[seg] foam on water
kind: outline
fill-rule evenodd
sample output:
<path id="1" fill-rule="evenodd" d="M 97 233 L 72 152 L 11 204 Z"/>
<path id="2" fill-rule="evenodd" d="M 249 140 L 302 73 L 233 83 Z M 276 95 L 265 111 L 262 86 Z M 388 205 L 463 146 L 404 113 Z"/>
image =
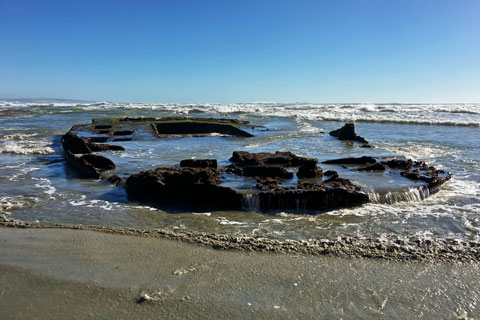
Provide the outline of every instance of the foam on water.
<path id="1" fill-rule="evenodd" d="M 243 225 L 247 223 L 243 222 L 242 222 L 230 220 L 224 217 L 217 217 L 219 218 L 215 218 L 215 222 L 216 221 L 221 225 Z"/>
<path id="2" fill-rule="evenodd" d="M 52 143 L 43 139 L 33 139 L 39 135 L 37 133 L 29 134 L 20 133 L 16 134 L 0 135 L 0 153 L 7 153 L 23 155 L 44 155 L 53 153 Z"/>
<path id="3" fill-rule="evenodd" d="M 217 104 L 155 104 L 111 103 L 106 102 L 92 103 L 36 102 L 27 103 L 7 101 L 0 101 L 0 109 L 6 110 L 27 111 L 34 113 L 75 113 L 81 111 L 110 111 L 115 110 L 123 112 L 155 111 L 173 114 L 187 115 L 193 113 L 206 113 L 226 116 L 247 114 L 259 117 L 284 117 L 320 121 L 341 121 L 374 122 L 412 124 L 448 125 L 470 126 L 480 127 L 480 106 L 476 104 L 354 104 L 289 104 L 267 103 Z"/>
<path id="4" fill-rule="evenodd" d="M 32 205 L 32 204 L 40 201 L 40 199 L 35 197 L 17 196 L 11 196 L 8 195 L 4 196 L 0 196 L 0 213 L 3 214 L 10 214 L 10 210 L 11 211 Z"/>
<path id="5" fill-rule="evenodd" d="M 96 199 L 88 199 L 86 195 L 81 195 L 79 199 L 69 200 L 68 203 L 73 207 L 77 207 L 92 208 L 105 210 L 110 211 L 117 209 L 118 209 L 122 206 L 119 203 Z M 143 206 L 139 206 L 138 208 L 152 209 L 155 210 L 155 209 L 149 207 Z"/>
<path id="6" fill-rule="evenodd" d="M 40 178 L 32 177 L 33 181 L 34 180 L 38 182 L 34 185 L 37 187 L 43 190 L 43 193 L 49 196 L 50 199 L 54 200 L 57 198 L 53 195 L 56 194 L 57 189 L 53 186 L 51 180 L 50 180 L 47 178 Z"/>
<path id="7" fill-rule="evenodd" d="M 448 157 L 458 159 L 460 155 L 454 150 L 448 146 L 435 145 L 430 142 L 406 141 L 408 142 L 397 143 L 387 142 L 377 143 L 378 147 L 388 150 L 394 153 L 399 154 L 407 158 L 417 161 L 425 161 L 433 165 L 439 157 Z"/>

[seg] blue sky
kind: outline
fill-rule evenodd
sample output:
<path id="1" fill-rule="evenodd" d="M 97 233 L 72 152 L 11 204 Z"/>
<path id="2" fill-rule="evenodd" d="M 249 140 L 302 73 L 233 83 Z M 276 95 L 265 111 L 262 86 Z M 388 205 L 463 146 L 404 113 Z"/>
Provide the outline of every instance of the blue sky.
<path id="1" fill-rule="evenodd" d="M 276 1 L 265 0 L 221 1 L 142 0 L 130 1 L 52 1 L 0 0 L 0 97 L 7 98 L 66 98 L 128 102 L 252 102 L 256 101 L 301 102 L 480 102 L 480 0 L 412 0 L 392 1 L 388 0 Z"/>

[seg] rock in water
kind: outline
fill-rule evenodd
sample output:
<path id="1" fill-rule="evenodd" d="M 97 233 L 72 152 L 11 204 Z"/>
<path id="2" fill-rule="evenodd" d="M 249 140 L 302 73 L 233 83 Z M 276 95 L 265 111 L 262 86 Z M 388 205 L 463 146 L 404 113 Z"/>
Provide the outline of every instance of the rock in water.
<path id="1" fill-rule="evenodd" d="M 383 163 L 377 163 L 379 162 L 372 164 L 371 164 L 364 167 L 358 168 L 357 171 L 385 171 L 387 168 L 388 170 L 388 165 Z"/>
<path id="2" fill-rule="evenodd" d="M 346 123 L 342 128 L 335 130 L 331 131 L 330 134 L 331 135 L 338 138 L 340 140 L 350 140 L 360 142 L 368 145 L 368 141 L 362 137 L 357 135 L 355 131 L 354 123 Z"/>
<path id="3" fill-rule="evenodd" d="M 126 186 L 129 196 L 134 198 L 147 200 L 163 204 L 195 208 L 238 209 L 242 209 L 242 196 L 231 188 L 219 186 L 220 181 L 217 170 L 209 168 L 158 168 L 153 170 L 143 171 L 137 174 L 131 175 L 126 181 Z"/>
<path id="4" fill-rule="evenodd" d="M 251 177 L 263 177 L 276 178 L 289 179 L 293 178 L 293 174 L 284 168 L 276 166 L 246 166 L 243 170 L 243 175 Z"/>
<path id="5" fill-rule="evenodd" d="M 356 158 L 354 157 L 336 159 L 328 160 L 322 162 L 322 163 L 327 164 L 343 164 L 347 165 L 352 164 L 359 164 L 366 165 L 373 164 L 377 162 L 375 158 L 368 156 L 364 156 Z"/>
<path id="6" fill-rule="evenodd" d="M 322 169 L 316 166 L 318 165 L 314 164 L 312 165 L 306 165 L 300 166 L 297 173 L 297 177 L 301 179 L 315 178 L 319 178 L 322 177 L 323 173 L 322 174 Z"/>
<path id="7" fill-rule="evenodd" d="M 218 165 L 216 159 L 188 159 L 184 160 L 181 160 L 180 165 L 182 167 L 187 167 L 206 168 L 212 168 L 217 169 Z"/>
<path id="8" fill-rule="evenodd" d="M 230 161 L 238 167 L 272 165 L 285 167 L 304 166 L 304 165 L 309 166 L 316 165 L 318 161 L 314 158 L 307 158 L 298 156 L 290 152 L 284 152 L 278 151 L 274 153 L 250 153 L 246 151 L 234 151 Z"/>

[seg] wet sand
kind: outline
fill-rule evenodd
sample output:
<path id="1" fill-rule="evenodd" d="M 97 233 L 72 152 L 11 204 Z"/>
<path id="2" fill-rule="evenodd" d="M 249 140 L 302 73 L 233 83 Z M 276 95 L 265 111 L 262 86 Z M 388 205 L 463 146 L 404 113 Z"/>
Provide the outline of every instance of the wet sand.
<path id="1" fill-rule="evenodd" d="M 480 262 L 413 261 L 405 262 L 395 260 L 297 254 L 250 252 L 235 250 L 216 250 L 209 247 L 175 240 L 114 234 L 84 230 L 28 228 L 2 228 L 0 230 L 0 307 L 3 319 L 116 318 L 180 318 L 184 319 L 255 318 L 344 318 L 416 318 L 437 319 L 480 318 Z"/>

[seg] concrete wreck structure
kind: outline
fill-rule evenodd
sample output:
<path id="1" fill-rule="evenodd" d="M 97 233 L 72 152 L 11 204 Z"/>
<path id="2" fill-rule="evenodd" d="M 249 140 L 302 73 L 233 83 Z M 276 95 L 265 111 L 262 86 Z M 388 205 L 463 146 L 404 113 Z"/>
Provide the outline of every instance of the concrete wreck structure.
<path id="1" fill-rule="evenodd" d="M 264 212 L 285 211 L 310 214 L 341 208 L 355 207 L 379 198 L 360 184 L 343 177 L 335 170 L 323 171 L 317 159 L 304 157 L 285 151 L 253 153 L 245 151 L 234 151 L 229 160 L 230 164 L 220 168 L 217 159 L 184 159 L 175 167 L 160 167 L 124 176 L 115 173 L 116 165 L 112 160 L 98 153 L 109 151 L 123 152 L 125 147 L 108 143 L 135 140 L 137 131 L 141 130 L 158 138 L 217 135 L 242 139 L 249 139 L 254 135 L 244 129 L 252 126 L 248 122 L 232 119 L 169 117 L 167 118 L 128 118 L 94 119 L 91 124 L 75 125 L 61 139 L 65 156 L 75 169 L 87 176 L 97 179 L 103 179 L 126 189 L 129 199 L 151 203 L 159 206 L 183 209 L 222 210 L 256 210 Z M 424 163 L 406 159 L 363 156 L 365 157 L 331 159 L 321 163 L 331 168 L 335 166 L 365 176 L 381 172 L 415 181 L 414 188 L 432 193 L 453 176 L 449 173 L 435 168 Z M 368 143 L 365 139 L 355 134 L 353 125 L 348 124 L 344 128 L 334 131 L 332 135 L 342 140 L 350 139 L 364 143 Z M 245 179 L 255 184 L 247 191 L 237 188 L 228 181 Z"/>

